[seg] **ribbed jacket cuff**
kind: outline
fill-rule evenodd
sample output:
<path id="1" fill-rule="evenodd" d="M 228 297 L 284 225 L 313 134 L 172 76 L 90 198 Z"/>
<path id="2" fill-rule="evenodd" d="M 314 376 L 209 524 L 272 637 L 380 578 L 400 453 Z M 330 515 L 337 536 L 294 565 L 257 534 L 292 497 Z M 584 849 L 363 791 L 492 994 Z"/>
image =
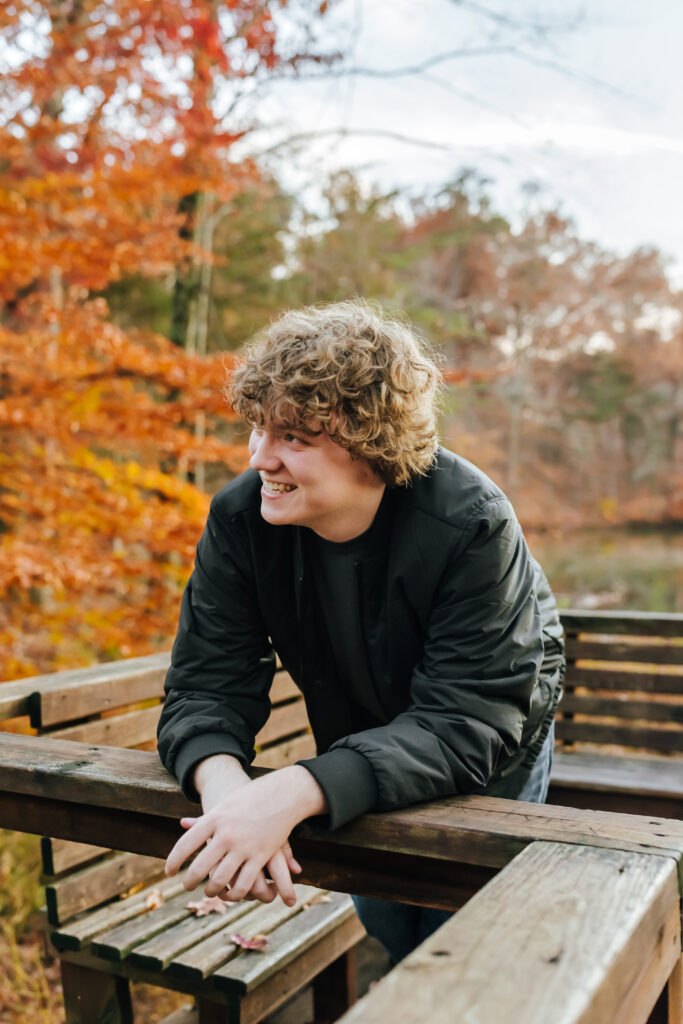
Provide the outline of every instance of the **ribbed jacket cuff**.
<path id="1" fill-rule="evenodd" d="M 314 777 L 323 791 L 327 802 L 328 814 L 307 820 L 307 824 L 317 831 L 326 831 L 335 829 L 358 816 L 371 810 L 376 806 L 378 795 L 376 780 L 370 765 L 364 756 L 353 750 L 346 748 L 339 748 L 327 752 L 317 757 L 296 762 L 308 770 Z"/>
<path id="2" fill-rule="evenodd" d="M 235 757 L 245 769 L 248 768 L 242 749 L 234 738 L 225 733 L 208 733 L 191 737 L 181 747 L 176 757 L 174 768 L 174 772 L 180 783 L 183 793 L 189 800 L 199 803 L 200 797 L 194 785 L 193 778 L 194 770 L 198 763 L 208 757 L 220 754 L 226 754 Z"/>

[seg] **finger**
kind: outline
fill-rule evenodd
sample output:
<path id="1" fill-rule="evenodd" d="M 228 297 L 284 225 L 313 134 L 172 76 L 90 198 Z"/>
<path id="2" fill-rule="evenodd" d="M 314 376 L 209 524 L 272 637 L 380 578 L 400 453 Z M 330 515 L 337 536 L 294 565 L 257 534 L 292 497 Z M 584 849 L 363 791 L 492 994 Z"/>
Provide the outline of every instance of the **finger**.
<path id="1" fill-rule="evenodd" d="M 303 870 L 300 864 L 293 855 L 289 842 L 286 842 L 281 849 L 284 855 L 287 866 L 290 872 L 294 872 L 296 874 L 300 874 Z"/>
<path id="2" fill-rule="evenodd" d="M 183 884 L 186 889 L 195 888 L 203 879 L 212 878 L 222 861 L 230 852 L 224 840 L 213 837 L 199 853 L 188 867 L 183 880 Z M 230 877 L 222 877 L 222 886 L 230 883 Z M 235 871 L 240 866 L 238 862 Z"/>
<path id="3" fill-rule="evenodd" d="M 249 892 L 244 898 L 247 899 L 256 899 L 263 903 L 271 903 L 277 895 L 275 887 L 266 880 L 264 872 L 260 871 L 255 881 L 252 885 Z"/>
<path id="4" fill-rule="evenodd" d="M 180 825 L 184 828 L 189 829 L 201 819 L 197 818 L 181 818 L 180 821 Z"/>
<path id="5" fill-rule="evenodd" d="M 252 889 L 258 877 L 259 869 L 256 862 L 246 862 L 243 866 L 235 879 L 230 891 L 229 898 L 232 901 L 241 901 Z"/>
<path id="6" fill-rule="evenodd" d="M 296 895 L 284 854 L 279 850 L 271 859 L 267 865 L 272 879 L 284 903 L 288 906 L 294 906 L 296 902 Z"/>
<path id="7" fill-rule="evenodd" d="M 241 857 L 233 853 L 228 853 L 216 866 L 211 873 L 203 890 L 207 896 L 215 896 L 221 894 L 225 888 L 229 889 L 227 896 L 220 897 L 232 902 L 236 901 L 233 892 L 232 882 L 242 865 Z"/>
<path id="8" fill-rule="evenodd" d="M 167 857 L 165 870 L 167 875 L 173 875 L 177 873 L 190 856 L 198 850 L 211 837 L 213 830 L 213 823 L 199 818 L 197 823 L 188 830 L 176 843 Z"/>

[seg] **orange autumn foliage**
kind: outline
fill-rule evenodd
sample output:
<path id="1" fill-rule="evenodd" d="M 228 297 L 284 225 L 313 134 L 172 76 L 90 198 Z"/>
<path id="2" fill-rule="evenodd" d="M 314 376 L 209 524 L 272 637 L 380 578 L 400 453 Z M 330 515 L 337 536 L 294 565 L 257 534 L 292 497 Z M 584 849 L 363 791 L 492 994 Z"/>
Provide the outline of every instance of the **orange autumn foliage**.
<path id="1" fill-rule="evenodd" d="M 0 680 L 141 653 L 169 645 L 174 632 L 180 594 L 207 509 L 208 497 L 191 482 L 195 465 L 220 464 L 226 476 L 245 468 L 246 451 L 234 438 L 234 418 L 221 393 L 230 357 L 194 357 L 156 334 L 123 332 L 108 319 L 107 304 L 98 294 L 123 277 L 181 276 L 193 264 L 213 258 L 200 248 L 185 201 L 201 192 L 224 204 L 258 175 L 253 162 L 230 163 L 232 144 L 244 134 L 243 120 L 232 122 L 231 102 L 243 79 L 297 66 L 307 55 L 288 38 L 288 53 L 280 46 L 274 13 L 284 6 L 277 0 L 78 0 L 11 0 L 0 8 L 0 327 Z M 308 0 L 291 0 L 288 8 L 318 11 Z M 311 18 L 305 25 L 305 42 L 312 43 Z"/>

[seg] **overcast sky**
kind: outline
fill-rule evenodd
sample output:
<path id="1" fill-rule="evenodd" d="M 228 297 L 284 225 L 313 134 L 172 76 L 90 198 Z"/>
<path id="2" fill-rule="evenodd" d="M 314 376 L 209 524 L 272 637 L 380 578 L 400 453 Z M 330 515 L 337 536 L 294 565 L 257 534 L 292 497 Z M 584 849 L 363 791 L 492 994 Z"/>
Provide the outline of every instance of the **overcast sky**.
<path id="1" fill-rule="evenodd" d="M 343 166 L 357 168 L 365 180 L 415 193 L 451 181 L 465 165 L 477 168 L 494 180 L 493 193 L 501 212 L 512 217 L 523 208 L 521 184 L 532 179 L 542 185 L 542 194 L 575 220 L 581 234 L 619 252 L 651 243 L 671 257 L 673 278 L 683 286 L 683 58 L 683 1 L 675 0 L 591 0 L 583 5 L 570 0 L 487 0 L 482 5 L 454 0 L 341 0 L 332 9 L 328 32 L 349 55 L 347 64 L 363 68 L 392 69 L 418 65 L 440 53 L 488 44 L 497 22 L 475 12 L 475 6 L 520 21 L 559 19 L 559 27 L 549 32 L 546 43 L 534 42 L 534 34 L 499 23 L 497 45 L 512 43 L 523 53 L 565 68 L 567 73 L 505 53 L 463 57 L 435 64 L 424 74 L 382 78 L 360 76 L 276 87 L 258 113 L 280 133 L 319 132 L 319 136 L 299 162 L 298 183 L 320 179 L 322 171 Z M 328 133 L 337 128 L 364 133 L 341 138 Z M 577 27 L 565 27 L 575 12 L 579 14 Z M 395 140 L 391 134 L 410 136 L 414 143 Z"/>

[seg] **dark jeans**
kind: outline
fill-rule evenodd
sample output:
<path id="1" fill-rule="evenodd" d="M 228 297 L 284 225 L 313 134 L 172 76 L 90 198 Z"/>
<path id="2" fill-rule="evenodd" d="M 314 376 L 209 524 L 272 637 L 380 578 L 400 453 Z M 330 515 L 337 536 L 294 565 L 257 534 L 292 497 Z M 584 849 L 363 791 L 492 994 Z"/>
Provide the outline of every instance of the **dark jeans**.
<path id="1" fill-rule="evenodd" d="M 352 896 L 359 917 L 367 932 L 382 943 L 395 965 L 442 925 L 452 915 L 450 911 L 393 902 L 366 897 Z M 485 795 L 541 803 L 545 803 L 549 784 L 554 744 L 554 724 L 538 756 L 530 767 L 521 766 L 510 775 L 488 788 Z"/>

